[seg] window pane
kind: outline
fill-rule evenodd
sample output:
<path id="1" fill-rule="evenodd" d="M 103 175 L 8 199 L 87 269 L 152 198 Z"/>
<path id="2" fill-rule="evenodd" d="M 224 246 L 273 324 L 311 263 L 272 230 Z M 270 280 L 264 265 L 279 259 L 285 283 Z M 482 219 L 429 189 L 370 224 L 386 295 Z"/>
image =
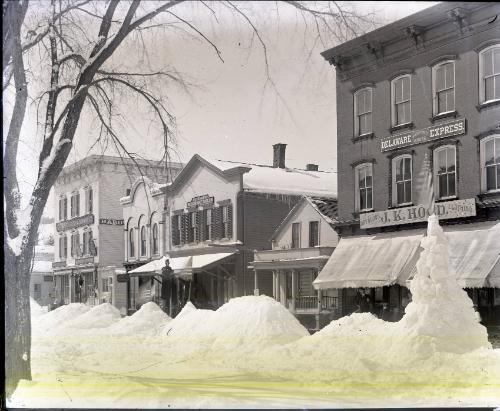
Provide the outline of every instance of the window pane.
<path id="1" fill-rule="evenodd" d="M 445 92 L 439 92 L 437 96 L 437 113 L 442 113 L 446 111 L 446 96 Z"/>
<path id="2" fill-rule="evenodd" d="M 364 108 L 363 93 L 359 93 L 355 95 L 356 101 L 357 102 L 355 102 L 358 116 L 362 113 L 364 112 Z"/>
<path id="3" fill-rule="evenodd" d="M 493 100 L 495 97 L 495 89 L 494 91 L 495 85 L 495 79 L 494 77 L 490 77 L 485 79 L 485 101 Z"/>
<path id="4" fill-rule="evenodd" d="M 493 99 L 499 99 L 500 97 L 500 75 L 498 75 L 494 77 L 494 94 Z"/>
<path id="5" fill-rule="evenodd" d="M 436 88 L 436 91 L 442 90 L 445 86 L 445 70 L 444 66 L 439 66 L 436 70 L 436 80 L 435 84 Z"/>
<path id="6" fill-rule="evenodd" d="M 403 178 L 403 159 L 398 159 L 400 160 L 397 160 L 395 169 L 396 169 L 395 181 L 401 181 Z"/>
<path id="7" fill-rule="evenodd" d="M 409 77 L 405 77 L 402 82 L 403 88 L 403 95 L 402 93 L 403 100 L 407 101 L 410 100 L 410 79 Z"/>
<path id="8" fill-rule="evenodd" d="M 394 88 L 394 92 L 395 102 L 397 103 L 402 101 L 403 99 L 403 79 L 398 79 L 400 80 L 395 81 Z"/>
<path id="9" fill-rule="evenodd" d="M 367 169 L 365 183 L 365 187 L 372 187 L 372 180 L 371 171 L 370 173 Z M 500 146 L 500 144 L 497 145 Z"/>
<path id="10" fill-rule="evenodd" d="M 452 173 L 448 174 L 448 196 L 454 196 L 455 194 L 455 173 Z"/>
<path id="11" fill-rule="evenodd" d="M 446 197 L 447 197 L 447 178 L 446 174 L 442 174 L 444 175 L 440 175 L 438 179 L 439 189 L 439 198 Z"/>
<path id="12" fill-rule="evenodd" d="M 404 121 L 405 116 L 404 112 L 405 108 L 403 102 L 402 104 L 398 104 L 396 107 L 396 117 L 395 122 L 396 120 L 396 125 L 403 124 L 405 123 L 405 119 Z"/>
<path id="13" fill-rule="evenodd" d="M 493 50 L 489 50 L 483 54 L 483 74 L 484 76 L 488 76 L 493 74 Z"/>
<path id="14" fill-rule="evenodd" d="M 492 50 L 493 56 L 493 71 L 495 74 L 499 74 L 500 72 L 500 47 L 498 47 Z"/>
<path id="15" fill-rule="evenodd" d="M 500 164 L 500 137 L 499 139 L 498 137 L 494 139 L 495 155 L 495 162 L 496 164 Z"/>
<path id="16" fill-rule="evenodd" d="M 411 110 L 410 103 L 409 101 L 405 103 L 404 104 L 404 114 L 403 123 L 409 123 L 411 120 Z"/>
<path id="17" fill-rule="evenodd" d="M 404 183 L 405 189 L 405 195 L 404 202 L 411 202 L 411 181 L 409 181 Z"/>
<path id="18" fill-rule="evenodd" d="M 367 208 L 366 198 L 366 194 L 367 190 L 363 189 L 360 189 L 360 194 L 359 192 L 360 198 L 360 210 L 363 210 Z"/>
<path id="19" fill-rule="evenodd" d="M 454 65 L 453 63 L 449 63 L 445 65 L 446 69 L 446 82 L 445 84 L 446 88 L 454 87 Z"/>
<path id="20" fill-rule="evenodd" d="M 404 161 L 404 179 L 406 180 L 411 179 L 411 159 L 409 158 L 405 158 Z"/>
<path id="21" fill-rule="evenodd" d="M 497 167 L 493 166 L 489 166 L 491 167 L 486 167 L 486 189 L 489 190 L 493 190 L 497 188 L 496 185 L 496 181 Z"/>
<path id="22" fill-rule="evenodd" d="M 372 202 L 372 188 L 368 188 L 366 191 L 366 207 L 367 209 L 371 209 L 373 207 Z"/>
<path id="23" fill-rule="evenodd" d="M 440 174 L 446 172 L 446 150 L 439 150 L 437 154 L 437 173 Z"/>
<path id="24" fill-rule="evenodd" d="M 372 93 L 371 89 L 367 90 L 366 91 L 365 104 L 365 108 L 366 112 L 371 112 L 372 110 Z"/>
<path id="25" fill-rule="evenodd" d="M 404 202 L 404 188 L 403 183 L 397 183 L 397 204 L 400 204 Z"/>
<path id="26" fill-rule="evenodd" d="M 453 111 L 455 107 L 455 105 L 454 90 L 451 90 L 447 91 L 447 100 L 446 111 Z"/>
<path id="27" fill-rule="evenodd" d="M 494 164 L 494 148 L 495 144 L 494 144 L 496 139 L 488 140 L 485 144 L 485 151 L 484 155 L 485 163 L 486 166 L 493 164 Z"/>

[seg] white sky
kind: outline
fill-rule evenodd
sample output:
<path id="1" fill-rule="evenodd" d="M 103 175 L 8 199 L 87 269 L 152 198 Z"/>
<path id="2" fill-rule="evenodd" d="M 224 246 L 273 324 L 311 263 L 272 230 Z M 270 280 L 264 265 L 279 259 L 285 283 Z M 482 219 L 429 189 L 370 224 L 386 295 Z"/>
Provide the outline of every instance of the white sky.
<path id="1" fill-rule="evenodd" d="M 291 8 L 281 6 L 279 19 L 273 11 L 275 3 L 251 2 L 244 5 L 249 8 L 268 46 L 270 73 L 286 105 L 268 88 L 264 93 L 265 78 L 263 52 L 256 39 L 251 47 L 251 31 L 242 21 L 223 13 L 217 24 L 191 2 L 178 7 L 177 13 L 204 28 L 206 34 L 221 50 L 224 63 L 219 60 L 213 50 L 205 43 L 154 31 L 144 35 L 148 50 L 147 57 L 139 41 L 118 50 L 113 61 L 115 65 L 145 71 L 171 65 L 200 87 L 191 89 L 191 97 L 168 84 L 155 83 L 169 98 L 171 112 L 176 116 L 178 125 L 178 143 L 173 160 L 186 162 L 196 153 L 210 158 L 267 164 L 272 164 L 272 143 L 287 143 L 286 166 L 302 168 L 308 163 L 318 164 L 320 170 L 336 170 L 336 124 L 335 71 L 318 53 L 336 44 L 313 44 L 313 29 L 304 34 L 303 22 Z M 161 159 L 162 139 L 145 111 L 143 102 L 127 95 L 120 106 L 124 126 L 119 128 L 119 134 L 131 150 L 147 158 Z M 19 173 L 22 192 L 28 194 L 35 180 L 39 140 L 33 143 L 35 111 L 31 110 L 26 119 L 20 151 Z M 431 2 L 353 2 L 361 11 L 377 11 L 377 21 L 388 23 L 435 4 Z M 81 118 L 74 148 L 68 160 L 68 164 L 84 157 L 95 138 L 98 123 L 86 115 Z M 49 198 L 49 207 L 54 205 Z M 49 209 L 45 214 L 52 215 Z"/>

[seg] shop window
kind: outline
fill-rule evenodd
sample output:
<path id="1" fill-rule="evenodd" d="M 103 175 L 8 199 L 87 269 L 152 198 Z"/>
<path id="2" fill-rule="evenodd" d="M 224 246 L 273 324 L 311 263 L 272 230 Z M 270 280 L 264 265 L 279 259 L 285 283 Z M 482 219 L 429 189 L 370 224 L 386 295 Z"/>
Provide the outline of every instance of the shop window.
<path id="1" fill-rule="evenodd" d="M 80 236 L 78 232 L 73 232 L 71 235 L 71 256 L 74 257 L 80 257 L 81 255 L 80 242 Z"/>
<path id="2" fill-rule="evenodd" d="M 500 43 L 489 47 L 481 51 L 479 57 L 480 87 L 480 103 L 487 103 L 500 100 Z"/>
<path id="3" fill-rule="evenodd" d="M 80 196 L 79 192 L 73 192 L 71 196 L 71 217 L 78 217 L 80 214 Z"/>
<path id="4" fill-rule="evenodd" d="M 391 83 L 391 98 L 392 126 L 395 126 L 407 124 L 411 122 L 411 75 L 404 75 L 394 79 Z"/>
<path id="5" fill-rule="evenodd" d="M 33 298 L 36 300 L 40 300 L 41 298 L 41 284 L 39 283 L 35 283 L 34 286 L 34 294 Z"/>
<path id="6" fill-rule="evenodd" d="M 204 212 L 204 225 L 203 240 L 210 240 L 212 237 L 212 209 L 205 209 Z"/>
<path id="7" fill-rule="evenodd" d="M 456 197 L 456 147 L 452 146 L 444 146 L 436 149 L 433 155 L 434 168 L 435 193 L 437 199 L 444 199 Z"/>
<path id="8" fill-rule="evenodd" d="M 65 196 L 61 196 L 59 200 L 59 221 L 66 220 L 67 218 L 67 197 Z"/>
<path id="9" fill-rule="evenodd" d="M 361 136 L 366 135 L 372 133 L 372 88 L 365 88 L 357 91 L 354 95 L 354 110 L 355 136 Z"/>
<path id="10" fill-rule="evenodd" d="M 106 293 L 109 292 L 109 280 L 106 276 L 106 278 L 102 278 L 102 292 Z"/>
<path id="11" fill-rule="evenodd" d="M 293 249 L 300 248 L 300 223 L 292 223 L 292 239 L 291 248 Z"/>
<path id="12" fill-rule="evenodd" d="M 86 214 L 91 214 L 93 211 L 93 191 L 92 187 L 87 187 L 85 190 L 85 206 Z"/>
<path id="13" fill-rule="evenodd" d="M 445 61 L 433 67 L 432 73 L 433 75 L 433 114 L 438 115 L 455 111 L 455 65 L 454 61 Z"/>
<path id="14" fill-rule="evenodd" d="M 129 231 L 129 256 L 131 257 L 135 257 L 135 230 L 132 228 L 130 228 Z"/>
<path id="15" fill-rule="evenodd" d="M 410 155 L 402 155 L 404 156 L 399 156 L 393 159 L 392 164 L 392 202 L 393 206 L 398 206 L 411 204 L 412 200 L 412 159 Z"/>
<path id="16" fill-rule="evenodd" d="M 491 192 L 500 191 L 500 135 L 493 135 L 486 138 L 481 141 L 481 158 L 482 192 Z"/>
<path id="17" fill-rule="evenodd" d="M 156 222 L 153 226 L 152 233 L 152 253 L 153 255 L 157 255 L 159 252 L 159 246 L 158 242 L 159 238 L 158 233 L 158 225 Z"/>
<path id="18" fill-rule="evenodd" d="M 59 258 L 62 259 L 66 259 L 67 257 L 67 239 L 66 235 L 62 235 L 64 236 L 59 237 Z"/>
<path id="19" fill-rule="evenodd" d="M 309 222 L 309 247 L 315 247 L 319 245 L 319 221 L 313 221 Z"/>
<path id="20" fill-rule="evenodd" d="M 359 164 L 355 169 L 355 207 L 356 211 L 367 211 L 373 209 L 373 165 L 370 163 Z"/>
<path id="21" fill-rule="evenodd" d="M 144 226 L 142 226 L 140 230 L 140 254 L 141 256 L 145 256 L 146 254 L 146 227 Z"/>

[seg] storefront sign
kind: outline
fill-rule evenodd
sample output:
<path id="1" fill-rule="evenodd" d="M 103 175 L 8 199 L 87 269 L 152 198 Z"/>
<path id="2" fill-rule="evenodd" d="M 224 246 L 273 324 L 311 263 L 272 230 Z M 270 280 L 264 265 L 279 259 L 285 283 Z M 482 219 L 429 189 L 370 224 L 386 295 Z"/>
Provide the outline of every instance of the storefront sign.
<path id="1" fill-rule="evenodd" d="M 76 217 L 72 219 L 56 223 L 56 229 L 58 232 L 67 230 L 79 227 L 81 226 L 90 225 L 94 223 L 94 215 L 92 214 L 87 214 L 87 215 Z"/>
<path id="2" fill-rule="evenodd" d="M 52 265 L 53 268 L 62 268 L 67 266 L 66 261 L 56 261 L 58 262 L 53 262 Z"/>
<path id="3" fill-rule="evenodd" d="M 214 197 L 210 197 L 207 193 L 207 195 L 198 196 L 193 198 L 190 202 L 187 203 L 187 208 L 191 208 L 201 206 L 213 205 L 214 203 Z"/>
<path id="4" fill-rule="evenodd" d="M 385 226 L 414 223 L 426 221 L 428 217 L 428 213 L 424 206 L 419 205 L 377 212 L 373 212 L 360 214 L 360 228 L 363 229 Z M 475 198 L 459 200 L 438 203 L 434 204 L 434 212 L 440 220 L 445 219 L 476 216 Z"/>
<path id="5" fill-rule="evenodd" d="M 128 282 L 129 276 L 128 274 L 117 274 L 116 277 L 117 282 Z"/>
<path id="6" fill-rule="evenodd" d="M 94 257 L 92 256 L 88 257 L 76 258 L 75 261 L 75 265 L 79 265 L 92 264 L 94 263 Z"/>
<path id="7" fill-rule="evenodd" d="M 381 152 L 397 149 L 403 147 L 421 144 L 430 141 L 457 135 L 465 134 L 466 130 L 465 118 L 462 118 L 442 123 L 419 130 L 405 132 L 397 135 L 384 138 L 381 139 Z"/>
<path id="8" fill-rule="evenodd" d="M 124 220 L 122 219 L 116 219 L 100 218 L 99 220 L 99 224 L 106 225 L 124 225 Z"/>

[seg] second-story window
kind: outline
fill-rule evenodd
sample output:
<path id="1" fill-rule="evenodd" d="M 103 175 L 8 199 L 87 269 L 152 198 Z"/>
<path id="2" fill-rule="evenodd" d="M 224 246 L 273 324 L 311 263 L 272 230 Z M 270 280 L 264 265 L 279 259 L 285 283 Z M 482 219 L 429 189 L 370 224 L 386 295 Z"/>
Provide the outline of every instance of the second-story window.
<path id="1" fill-rule="evenodd" d="M 68 247 L 67 236 L 65 235 L 61 235 L 63 236 L 59 237 L 59 257 L 62 259 L 66 259 L 67 257 L 67 251 Z"/>
<path id="2" fill-rule="evenodd" d="M 300 248 L 300 223 L 292 223 L 292 237 L 291 248 L 293 249 Z"/>
<path id="3" fill-rule="evenodd" d="M 446 61 L 433 67 L 433 114 L 436 115 L 455 111 L 455 65 L 454 61 Z"/>
<path id="4" fill-rule="evenodd" d="M 212 237 L 212 209 L 205 209 L 204 212 L 204 225 L 203 236 L 203 240 L 210 240 Z"/>
<path id="5" fill-rule="evenodd" d="M 67 218 L 67 214 L 68 216 L 67 209 L 68 209 L 67 204 L 67 197 L 65 196 L 61 196 L 59 200 L 59 219 L 60 221 L 68 219 Z"/>
<path id="6" fill-rule="evenodd" d="M 142 226 L 140 230 L 140 254 L 141 256 L 145 256 L 146 254 L 146 227 L 144 226 Z"/>
<path id="7" fill-rule="evenodd" d="M 93 211 L 93 190 L 90 186 L 86 188 L 85 193 L 85 210 L 86 214 L 91 214 Z"/>
<path id="8" fill-rule="evenodd" d="M 372 88 L 365 88 L 357 91 L 354 95 L 354 108 L 355 136 L 361 136 L 366 135 L 372 133 Z"/>
<path id="9" fill-rule="evenodd" d="M 456 196 L 456 148 L 453 146 L 443 146 L 445 147 L 440 147 L 435 150 L 433 155 L 434 169 L 434 184 L 437 199 L 444 199 Z"/>
<path id="10" fill-rule="evenodd" d="M 132 228 L 130 228 L 129 231 L 129 256 L 131 257 L 135 257 L 135 230 Z"/>
<path id="11" fill-rule="evenodd" d="M 392 202 L 394 206 L 397 206 L 411 204 L 412 200 L 412 159 L 410 155 L 403 155 L 393 159 L 392 164 Z"/>
<path id="12" fill-rule="evenodd" d="M 79 192 L 73 192 L 71 196 L 71 217 L 78 217 L 80 214 L 80 196 Z"/>
<path id="13" fill-rule="evenodd" d="M 391 100 L 392 102 L 391 106 L 392 116 L 392 126 L 396 126 L 411 123 L 411 75 L 404 75 L 394 79 L 391 83 Z"/>
<path id="14" fill-rule="evenodd" d="M 153 255 L 157 255 L 159 252 L 159 244 L 158 239 L 159 241 L 158 225 L 156 222 L 153 226 L 152 233 L 152 253 Z"/>
<path id="15" fill-rule="evenodd" d="M 81 255 L 80 240 L 80 236 L 78 231 L 76 231 L 71 234 L 71 256 L 75 258 L 76 257 L 80 257 Z"/>
<path id="16" fill-rule="evenodd" d="M 309 222 L 309 247 L 315 247 L 319 245 L 319 221 L 313 221 Z"/>
<path id="17" fill-rule="evenodd" d="M 500 100 L 500 44 L 496 44 L 481 51 L 479 58 L 480 84 L 480 103 L 485 103 Z"/>
<path id="18" fill-rule="evenodd" d="M 500 135 L 492 135 L 481 141 L 481 164 L 482 186 L 482 191 L 491 192 L 500 191 Z"/>
<path id="19" fill-rule="evenodd" d="M 373 209 L 373 165 L 370 163 L 359 164 L 355 169 L 355 211 L 365 211 Z"/>
<path id="20" fill-rule="evenodd" d="M 229 237 L 228 222 L 229 221 L 228 214 L 228 206 L 223 206 L 221 207 L 222 213 L 222 223 L 221 234 L 221 238 L 225 238 Z"/>

